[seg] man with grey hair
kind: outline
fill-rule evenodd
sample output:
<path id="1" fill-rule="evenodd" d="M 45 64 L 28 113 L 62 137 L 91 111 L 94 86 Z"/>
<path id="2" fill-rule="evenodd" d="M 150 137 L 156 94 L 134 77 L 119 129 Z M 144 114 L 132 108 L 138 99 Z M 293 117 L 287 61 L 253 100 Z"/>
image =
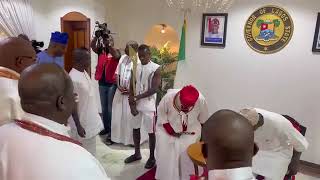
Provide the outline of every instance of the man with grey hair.
<path id="1" fill-rule="evenodd" d="M 301 152 L 305 151 L 308 147 L 308 143 L 305 138 L 301 135 L 299 131 L 295 129 L 291 122 L 281 115 L 276 113 L 267 111 L 262 109 L 254 108 L 249 108 L 240 110 L 240 114 L 247 118 L 254 128 L 255 132 L 255 141 L 259 148 L 259 152 L 253 159 L 253 172 L 257 175 L 257 179 L 274 180 L 280 180 L 284 179 L 286 175 L 292 176 L 297 174 Z"/>
<path id="2" fill-rule="evenodd" d="M 133 145 L 133 130 L 130 125 L 130 121 L 133 117 L 130 111 L 129 101 L 128 100 L 129 96 L 130 84 L 131 74 L 133 66 L 133 62 L 131 60 L 129 50 L 131 47 L 137 53 L 139 45 L 136 41 L 129 41 L 126 45 L 125 50 L 125 54 L 121 56 L 117 68 L 115 72 L 117 80 L 117 89 L 113 100 L 112 109 L 112 116 L 111 127 L 112 131 L 111 138 L 112 142 L 121 143 L 125 145 Z M 140 143 L 146 142 L 147 137 L 147 133 L 143 131 L 141 133 L 141 138 Z"/>

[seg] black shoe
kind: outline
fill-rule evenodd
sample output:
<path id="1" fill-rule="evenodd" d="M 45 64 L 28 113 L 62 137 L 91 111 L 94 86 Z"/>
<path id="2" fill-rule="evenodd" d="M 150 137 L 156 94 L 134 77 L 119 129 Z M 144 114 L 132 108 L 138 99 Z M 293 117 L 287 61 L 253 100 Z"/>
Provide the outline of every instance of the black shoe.
<path id="1" fill-rule="evenodd" d="M 134 155 L 136 154 L 129 156 L 131 157 L 126 158 L 124 162 L 126 163 L 124 164 L 128 164 L 133 162 L 138 161 L 142 159 L 141 155 Z"/>
<path id="2" fill-rule="evenodd" d="M 153 159 L 149 158 L 145 166 L 145 169 L 151 169 L 156 166 L 156 159 L 152 158 Z"/>
<path id="3" fill-rule="evenodd" d="M 107 134 L 106 130 L 102 130 L 99 134 L 101 136 L 106 135 Z"/>
<path id="4" fill-rule="evenodd" d="M 113 145 L 114 143 L 111 139 L 107 138 L 105 142 L 105 144 L 109 146 L 109 145 Z"/>

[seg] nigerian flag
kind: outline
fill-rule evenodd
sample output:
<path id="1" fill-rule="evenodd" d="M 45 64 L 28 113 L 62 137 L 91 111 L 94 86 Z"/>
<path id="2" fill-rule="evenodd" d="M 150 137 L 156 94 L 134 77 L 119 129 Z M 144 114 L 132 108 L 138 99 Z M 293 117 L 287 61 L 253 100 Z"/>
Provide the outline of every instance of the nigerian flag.
<path id="1" fill-rule="evenodd" d="M 185 51 L 186 35 L 186 19 L 184 19 L 184 24 L 183 24 L 181 36 L 180 43 L 178 58 L 178 62 L 179 61 L 187 59 L 185 57 Z"/>

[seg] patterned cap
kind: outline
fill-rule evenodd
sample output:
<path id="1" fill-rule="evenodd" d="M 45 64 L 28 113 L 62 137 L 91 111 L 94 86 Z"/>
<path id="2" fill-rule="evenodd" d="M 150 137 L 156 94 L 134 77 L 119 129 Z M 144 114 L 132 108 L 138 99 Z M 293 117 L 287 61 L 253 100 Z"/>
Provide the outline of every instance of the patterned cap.
<path id="1" fill-rule="evenodd" d="M 51 37 L 50 41 L 53 42 L 65 45 L 68 43 L 68 35 L 67 33 L 63 33 L 59 32 L 55 31 L 57 32 L 53 32 L 51 35 Z"/>

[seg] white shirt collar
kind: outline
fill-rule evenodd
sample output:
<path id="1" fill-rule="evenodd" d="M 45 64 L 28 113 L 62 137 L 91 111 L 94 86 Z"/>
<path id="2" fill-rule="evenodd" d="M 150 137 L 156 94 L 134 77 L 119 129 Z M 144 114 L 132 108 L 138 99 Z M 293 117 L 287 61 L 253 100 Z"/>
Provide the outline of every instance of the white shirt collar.
<path id="1" fill-rule="evenodd" d="M 217 170 L 213 170 L 209 171 L 209 180 L 251 180 L 255 179 L 253 175 L 252 168 L 250 167 L 242 167 L 244 168 L 227 169 Z"/>
<path id="2" fill-rule="evenodd" d="M 61 124 L 57 123 L 53 121 L 40 116 L 28 113 L 24 113 L 22 120 L 27 121 L 29 121 L 37 124 L 46 129 L 59 134 L 62 135 L 69 137 L 69 132 L 68 134 L 69 128 Z"/>

